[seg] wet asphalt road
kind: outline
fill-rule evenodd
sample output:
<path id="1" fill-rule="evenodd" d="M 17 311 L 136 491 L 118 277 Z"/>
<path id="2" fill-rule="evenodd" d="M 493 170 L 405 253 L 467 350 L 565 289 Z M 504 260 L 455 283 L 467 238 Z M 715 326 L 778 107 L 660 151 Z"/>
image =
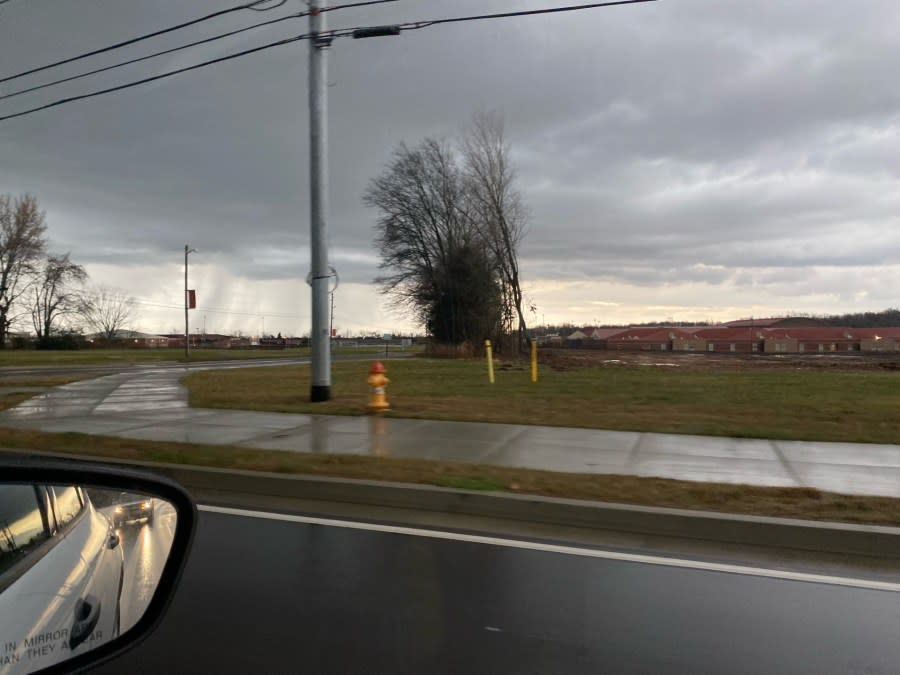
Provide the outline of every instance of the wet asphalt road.
<path id="1" fill-rule="evenodd" d="M 143 614 L 157 587 L 162 570 L 168 557 L 173 539 L 177 517 L 172 505 L 157 500 L 155 504 L 155 515 L 153 524 L 141 523 L 126 524 L 118 528 L 123 548 L 125 569 L 121 599 L 121 631 L 125 631 L 135 624 Z"/>
<path id="2" fill-rule="evenodd" d="M 174 602 L 158 630 L 137 648 L 94 672 L 106 673 L 708 673 L 896 673 L 900 662 L 900 593 L 670 567 L 473 543 L 202 512 L 193 551 Z"/>
<path id="3" fill-rule="evenodd" d="M 172 370 L 177 371 L 258 367 L 305 364 L 309 363 L 310 356 L 279 356 L 281 357 L 206 361 L 158 361 L 142 362 L 125 365 L 112 363 L 82 364 L 63 364 L 24 366 L 0 366 L 0 387 L 5 379 L 22 379 L 30 377 L 44 377 L 74 375 L 87 377 L 117 374 L 139 374 Z M 367 352 L 362 354 L 350 353 L 332 353 L 332 361 L 378 359 L 380 353 Z M 382 356 L 393 359 L 409 357 L 413 352 L 397 351 Z"/>
<path id="4" fill-rule="evenodd" d="M 121 633 L 125 632 L 138 621 L 146 609 L 156 589 L 174 537 L 177 515 L 174 509 L 169 503 L 158 500 L 154 500 L 154 519 L 152 524 L 140 521 L 124 524 L 115 530 L 119 536 L 124 558 L 124 572 L 120 604 Z M 112 507 L 99 509 L 110 519 Z"/>

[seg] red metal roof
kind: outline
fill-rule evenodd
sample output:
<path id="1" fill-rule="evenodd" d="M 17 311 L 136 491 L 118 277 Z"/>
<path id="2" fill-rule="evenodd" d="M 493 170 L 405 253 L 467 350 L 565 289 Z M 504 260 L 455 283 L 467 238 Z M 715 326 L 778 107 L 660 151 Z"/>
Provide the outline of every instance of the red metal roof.
<path id="1" fill-rule="evenodd" d="M 713 327 L 682 327 L 644 326 L 625 328 L 586 328 L 581 331 L 590 339 L 606 340 L 610 342 L 638 342 L 661 343 L 673 339 L 687 340 L 694 339 L 699 340 L 737 342 L 758 341 L 766 339 L 794 339 L 811 342 L 840 341 L 882 338 L 900 340 L 900 327 L 857 328 L 824 326 L 786 327 L 773 328 L 764 326 L 784 319 L 778 318 L 737 321 Z"/>
<path id="2" fill-rule="evenodd" d="M 894 339 L 900 339 L 900 327 L 874 327 L 870 328 L 855 328 L 847 329 L 852 332 L 860 339 L 873 339 L 878 338 L 883 339 L 887 338 Z"/>
<path id="3" fill-rule="evenodd" d="M 591 329 L 585 329 L 584 331 L 588 338 L 597 339 L 606 339 L 628 330 L 625 328 L 595 328 Z"/>

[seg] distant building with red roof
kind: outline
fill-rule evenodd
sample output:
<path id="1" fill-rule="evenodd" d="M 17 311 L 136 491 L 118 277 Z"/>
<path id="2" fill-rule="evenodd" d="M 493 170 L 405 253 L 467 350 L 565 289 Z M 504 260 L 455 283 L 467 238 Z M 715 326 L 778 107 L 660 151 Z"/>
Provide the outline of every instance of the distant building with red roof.
<path id="1" fill-rule="evenodd" d="M 716 326 L 638 326 L 626 328 L 585 328 L 570 335 L 566 341 L 569 347 L 580 348 L 607 349 L 619 351 L 680 351 L 746 353 L 837 353 L 860 352 L 900 352 L 900 327 L 859 328 L 830 326 L 818 320 L 804 317 L 776 317 L 734 321 Z"/>

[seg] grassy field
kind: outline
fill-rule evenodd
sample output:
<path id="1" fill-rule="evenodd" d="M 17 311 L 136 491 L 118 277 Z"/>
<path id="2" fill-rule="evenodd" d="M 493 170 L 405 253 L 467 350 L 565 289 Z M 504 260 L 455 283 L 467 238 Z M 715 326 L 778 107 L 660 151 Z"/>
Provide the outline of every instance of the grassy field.
<path id="1" fill-rule="evenodd" d="M 392 481 L 473 490 L 495 491 L 643 505 L 842 522 L 900 526 L 900 500 L 829 493 L 807 488 L 774 488 L 613 475 L 575 474 L 438 461 L 363 456 L 303 454 L 212 445 L 149 441 L 79 434 L 0 428 L 0 446 L 114 458 L 298 474 Z M 628 416 L 647 406 L 656 406 L 661 395 L 682 405 L 684 396 L 697 396 L 697 387 L 719 386 L 718 392 L 707 392 L 701 399 L 726 408 L 735 382 L 711 377 L 709 373 L 678 373 L 640 369 L 586 369 L 558 372 L 547 370 L 536 387 L 527 380 L 527 370 L 519 366 L 498 369 L 496 386 L 488 387 L 479 362 L 410 360 L 388 362 L 391 398 L 399 413 L 423 417 L 457 418 L 627 428 L 617 424 L 617 410 L 626 418 L 647 422 L 649 415 Z M 335 400 L 315 407 L 303 402 L 309 391 L 308 369 L 294 366 L 194 374 L 189 379 L 195 405 L 231 404 L 248 409 L 306 410 L 358 414 L 364 409 L 368 363 L 335 363 Z M 827 373 L 821 384 L 833 392 L 827 399 L 847 399 L 847 393 L 867 392 L 866 407 L 893 398 L 893 373 L 871 373 L 865 378 L 840 379 L 841 374 Z M 774 387 L 793 393 L 769 406 L 769 418 L 786 400 L 793 402 L 817 393 L 790 384 L 799 375 L 758 373 L 765 386 L 748 379 L 737 401 L 754 402 Z M 632 396 L 629 403 L 603 394 L 607 383 L 627 388 Z M 13 392 L 0 396 L 0 410 L 16 404 L 34 394 Z M 13 385 L 61 385 L 73 378 L 43 378 L 17 382 Z M 675 422 L 662 415 L 655 415 L 662 428 Z M 684 412 L 678 418 L 682 424 L 692 416 Z M 672 387 L 690 392 L 675 396 Z M 774 428 L 776 420 L 767 419 L 768 428 Z M 750 386 L 759 390 L 750 396 Z"/>
<path id="2" fill-rule="evenodd" d="M 33 376 L 25 378 L 20 376 L 4 377 L 0 374 L 0 388 L 31 387 L 54 387 L 85 379 L 82 377 L 68 375 L 52 376 Z"/>
<path id="3" fill-rule="evenodd" d="M 183 349 L 91 349 L 66 351 L 36 350 L 0 350 L 0 367 L 11 366 L 102 364 L 125 365 L 136 363 L 167 361 L 184 361 Z M 189 361 L 211 361 L 249 359 L 293 358 L 310 356 L 310 348 L 291 348 L 285 349 L 191 349 Z M 348 347 L 333 350 L 335 354 L 384 354 L 384 347 L 366 346 L 353 348 Z M 400 351 L 399 347 L 393 347 L 390 351 Z M 402 351 L 411 351 L 410 347 Z"/>
<path id="4" fill-rule="evenodd" d="M 390 481 L 468 489 L 540 495 L 609 502 L 769 516 L 896 526 L 900 524 L 900 500 L 876 497 L 838 495 L 807 488 L 773 488 L 615 475 L 586 475 L 424 460 L 347 455 L 325 455 L 259 450 L 221 446 L 149 441 L 68 433 L 63 434 L 0 428 L 0 446 L 111 458 L 320 476 Z"/>
<path id="5" fill-rule="evenodd" d="M 895 371 L 811 370 L 778 369 L 722 372 L 655 367 L 591 367 L 563 370 L 542 368 L 538 384 L 530 383 L 527 364 L 499 365 L 495 385 L 488 385 L 483 362 L 413 359 L 388 363 L 388 397 L 396 417 L 517 423 L 660 432 L 782 439 L 900 443 L 900 373 Z M 363 414 L 367 396 L 367 362 L 338 362 L 333 365 L 333 399 L 327 403 L 309 404 L 309 371 L 307 366 L 200 372 L 185 379 L 192 406 L 257 410 L 337 414 Z"/>
<path id="6" fill-rule="evenodd" d="M 0 411 L 13 407 L 32 397 L 33 393 L 13 392 L 5 393 L 0 394 Z"/>

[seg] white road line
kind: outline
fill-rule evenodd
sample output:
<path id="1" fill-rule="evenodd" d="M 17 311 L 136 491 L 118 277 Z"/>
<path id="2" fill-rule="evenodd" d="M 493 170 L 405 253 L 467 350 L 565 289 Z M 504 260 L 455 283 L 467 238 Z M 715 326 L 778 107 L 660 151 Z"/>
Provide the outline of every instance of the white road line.
<path id="1" fill-rule="evenodd" d="M 458 541 L 579 556 L 699 570 L 779 579 L 893 592 L 900 592 L 900 583 L 816 574 L 729 564 L 583 548 L 487 536 L 456 533 L 445 531 L 304 516 L 206 505 L 197 505 L 200 511 L 236 516 L 319 525 L 339 528 L 363 530 L 437 539 Z"/>

